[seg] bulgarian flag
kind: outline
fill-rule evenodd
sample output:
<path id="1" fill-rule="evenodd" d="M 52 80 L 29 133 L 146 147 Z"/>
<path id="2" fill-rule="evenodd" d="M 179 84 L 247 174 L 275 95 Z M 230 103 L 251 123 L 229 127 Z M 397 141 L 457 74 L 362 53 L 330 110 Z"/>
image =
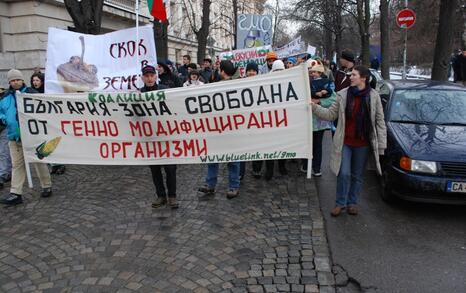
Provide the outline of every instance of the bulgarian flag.
<path id="1" fill-rule="evenodd" d="M 156 19 L 162 22 L 166 22 L 167 21 L 167 17 L 165 7 L 163 1 L 164 0 L 147 0 L 148 6 L 149 11 L 152 16 Z"/>

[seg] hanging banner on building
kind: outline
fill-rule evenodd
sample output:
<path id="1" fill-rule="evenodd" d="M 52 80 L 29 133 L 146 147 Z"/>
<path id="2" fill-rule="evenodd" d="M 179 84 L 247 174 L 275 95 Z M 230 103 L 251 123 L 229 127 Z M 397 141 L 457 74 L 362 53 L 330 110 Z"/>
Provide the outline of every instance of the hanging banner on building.
<path id="1" fill-rule="evenodd" d="M 298 37 L 287 44 L 283 46 L 276 49 L 275 48 L 275 52 L 278 54 L 279 58 L 284 58 L 297 55 L 301 53 L 307 52 L 306 51 L 306 47 L 305 43 L 301 40 L 301 36 Z"/>
<path id="2" fill-rule="evenodd" d="M 271 15 L 263 15 L 243 14 L 239 14 L 237 20 L 237 49 L 243 49 L 248 48 L 259 47 L 273 44 L 272 43 L 272 27 L 273 27 Z"/>
<path id="3" fill-rule="evenodd" d="M 228 60 L 232 61 L 235 66 L 239 68 L 240 76 L 245 78 L 246 74 L 246 67 L 248 63 L 255 62 L 259 67 L 266 63 L 265 59 L 268 52 L 271 51 L 271 46 L 262 46 L 264 47 L 259 47 L 248 49 L 243 49 L 224 52 L 220 53 L 219 56 L 220 60 Z"/>
<path id="4" fill-rule="evenodd" d="M 155 45 L 152 26 L 141 26 L 139 30 L 139 40 L 136 40 L 136 28 L 132 28 L 113 32 L 101 35 L 91 35 L 72 32 L 54 28 L 49 28 L 48 35 L 45 90 L 46 93 L 68 93 L 98 91 L 112 92 L 137 90 L 142 85 L 140 77 L 142 67 L 147 64 L 153 65 L 157 64 Z"/>
<path id="5" fill-rule="evenodd" d="M 18 94 L 18 110 L 23 146 L 26 162 L 72 164 L 123 165 L 180 164 L 299 158 L 310 158 L 312 151 L 312 117 L 308 106 L 309 90 L 309 80 L 305 65 L 288 70 L 254 77 L 215 83 L 196 87 L 180 88 L 143 93 L 98 93 L 94 92 L 70 94 Z"/>

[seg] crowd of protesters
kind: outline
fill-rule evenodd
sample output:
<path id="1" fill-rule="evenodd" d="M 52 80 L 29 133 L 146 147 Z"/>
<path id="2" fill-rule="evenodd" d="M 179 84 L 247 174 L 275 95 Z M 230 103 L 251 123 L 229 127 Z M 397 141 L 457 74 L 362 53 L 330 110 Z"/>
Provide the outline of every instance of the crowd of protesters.
<path id="1" fill-rule="evenodd" d="M 310 82 L 310 105 L 313 111 L 313 154 L 311 174 L 316 177 L 322 176 L 321 168 L 323 148 L 322 143 L 326 130 L 333 130 L 333 150 L 324 150 L 331 153 L 331 169 L 337 176 L 336 204 L 331 214 L 337 217 L 345 208 L 350 215 L 358 214 L 357 203 L 363 180 L 363 170 L 369 157 L 374 158 L 380 171 L 378 156 L 383 153 L 386 143 L 386 133 L 379 94 L 370 85 L 371 75 L 367 67 L 355 65 L 355 54 L 349 50 L 344 50 L 341 55 L 338 68 L 335 63 L 315 57 L 311 59 L 306 56 L 289 57 L 282 60 L 273 52 L 268 52 L 263 65 L 252 63 L 247 64 L 245 78 L 289 69 L 304 63 L 308 69 Z M 16 91 L 32 93 L 44 93 L 44 75 L 39 72 L 33 74 L 31 78 L 31 87 L 27 87 L 20 71 L 11 69 L 7 76 L 10 87 L 4 94 L 0 102 L 0 189 L 6 182 L 11 181 L 10 194 L 0 199 L 0 203 L 7 205 L 16 205 L 21 203 L 26 174 L 16 107 Z M 139 91 L 144 92 L 171 88 L 196 86 L 239 78 L 238 70 L 231 61 L 214 61 L 207 56 L 201 65 L 191 62 L 190 55 L 183 55 L 182 64 L 174 64 L 170 61 L 158 62 L 157 66 L 146 65 L 142 70 L 142 78 L 144 85 Z M 172 208 L 179 208 L 176 196 L 176 165 L 152 165 L 150 168 L 156 192 L 156 199 L 152 205 L 153 209 L 167 205 Z M 287 176 L 286 160 L 252 161 L 252 176 L 257 179 L 272 180 L 276 163 L 281 176 Z M 228 187 L 226 198 L 231 199 L 239 196 L 241 181 L 246 174 L 246 162 L 231 162 L 227 164 L 228 170 Z M 49 197 L 52 193 L 52 185 L 50 173 L 62 174 L 65 166 L 57 165 L 34 164 L 42 189 L 41 197 Z M 209 163 L 204 186 L 199 187 L 198 196 L 200 200 L 208 200 L 215 195 L 218 178 L 219 163 Z M 303 172 L 307 172 L 308 160 L 302 160 L 297 167 Z"/>

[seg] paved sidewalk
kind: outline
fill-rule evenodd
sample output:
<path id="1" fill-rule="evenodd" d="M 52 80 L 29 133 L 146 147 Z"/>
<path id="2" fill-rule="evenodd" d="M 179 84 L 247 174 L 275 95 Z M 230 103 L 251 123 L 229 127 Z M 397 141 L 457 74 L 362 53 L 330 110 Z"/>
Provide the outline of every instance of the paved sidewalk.
<path id="1" fill-rule="evenodd" d="M 39 198 L 37 185 L 34 191 L 28 190 L 24 197 L 25 202 L 22 206 L 0 209 L 0 292 L 283 292 L 334 292 L 334 282 L 322 217 L 314 184 L 296 171 L 298 165 L 289 163 L 290 176 L 278 177 L 269 182 L 252 178 L 249 164 L 239 197 L 230 201 L 225 198 L 227 176 L 225 165 L 221 167 L 216 197 L 210 201 L 197 201 L 196 190 L 203 182 L 206 166 L 199 165 L 179 166 L 177 179 L 180 208 L 174 212 L 167 208 L 155 209 L 150 208 L 155 193 L 148 167 L 69 166 L 65 174 L 54 177 L 54 196 L 46 199 Z M 9 188 L 4 188 L 0 193 L 5 195 Z"/>

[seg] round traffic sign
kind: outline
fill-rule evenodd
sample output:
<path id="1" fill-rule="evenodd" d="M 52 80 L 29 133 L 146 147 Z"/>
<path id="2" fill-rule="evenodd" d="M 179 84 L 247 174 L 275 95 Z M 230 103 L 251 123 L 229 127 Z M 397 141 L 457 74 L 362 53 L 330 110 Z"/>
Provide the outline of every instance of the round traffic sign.
<path id="1" fill-rule="evenodd" d="M 406 8 L 398 12 L 396 19 L 397 25 L 402 28 L 411 28 L 414 24 L 416 20 L 416 15 L 414 11 L 410 9 Z"/>

